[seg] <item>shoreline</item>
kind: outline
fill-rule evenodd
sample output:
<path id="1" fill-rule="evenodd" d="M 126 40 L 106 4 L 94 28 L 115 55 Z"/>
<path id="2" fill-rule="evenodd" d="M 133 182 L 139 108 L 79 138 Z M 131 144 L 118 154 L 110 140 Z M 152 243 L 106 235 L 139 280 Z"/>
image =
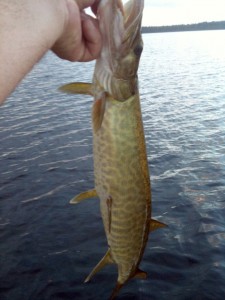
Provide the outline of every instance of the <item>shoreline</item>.
<path id="1" fill-rule="evenodd" d="M 142 29 L 142 34 L 147 33 L 152 33 L 169 32 L 173 32 L 192 31 L 198 31 L 217 30 L 225 30 L 225 21 L 214 21 L 212 22 L 204 22 L 193 24 L 170 25 L 166 26 L 143 26 Z"/>

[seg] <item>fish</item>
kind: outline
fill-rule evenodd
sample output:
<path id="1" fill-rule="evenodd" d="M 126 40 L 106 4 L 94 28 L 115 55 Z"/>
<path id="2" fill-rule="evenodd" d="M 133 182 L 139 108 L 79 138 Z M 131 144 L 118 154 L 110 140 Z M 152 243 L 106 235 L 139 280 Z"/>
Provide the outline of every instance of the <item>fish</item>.
<path id="1" fill-rule="evenodd" d="M 131 278 L 146 278 L 148 274 L 139 268 L 140 263 L 149 237 L 149 233 L 156 229 L 166 227 L 164 223 L 151 218 L 151 189 L 145 139 L 140 102 L 137 72 L 143 47 L 141 32 L 141 23 L 144 4 L 144 0 L 130 0 L 124 4 L 121 0 L 101 0 L 98 5 L 97 14 L 103 43 L 100 57 L 96 60 L 92 83 L 84 83 L 80 82 L 67 84 L 61 87 L 62 91 L 69 93 L 76 93 L 92 95 L 94 99 L 92 111 L 93 143 L 93 153 L 95 185 L 93 189 L 79 194 L 72 199 L 70 203 L 77 204 L 88 198 L 96 197 L 100 198 L 100 209 L 108 245 L 108 249 L 105 255 L 91 272 L 85 280 L 86 283 L 99 271 L 108 264 L 115 264 L 118 269 L 118 276 L 116 285 L 109 299 L 114 299 L 123 285 L 127 283 Z"/>

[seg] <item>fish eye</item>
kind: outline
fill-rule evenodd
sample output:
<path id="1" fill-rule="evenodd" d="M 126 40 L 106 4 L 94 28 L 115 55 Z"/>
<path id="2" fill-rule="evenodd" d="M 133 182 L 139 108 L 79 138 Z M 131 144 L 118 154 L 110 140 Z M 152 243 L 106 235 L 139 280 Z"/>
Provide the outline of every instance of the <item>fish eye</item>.
<path id="1" fill-rule="evenodd" d="M 141 54 L 143 49 L 143 46 L 139 44 L 139 45 L 136 46 L 133 51 L 134 51 L 134 54 L 138 57 L 140 57 Z"/>

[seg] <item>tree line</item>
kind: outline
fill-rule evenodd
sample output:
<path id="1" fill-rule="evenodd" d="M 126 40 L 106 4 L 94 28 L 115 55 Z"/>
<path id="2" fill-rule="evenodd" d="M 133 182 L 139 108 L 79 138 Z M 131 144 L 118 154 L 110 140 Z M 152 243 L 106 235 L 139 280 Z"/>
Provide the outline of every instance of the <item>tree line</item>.
<path id="1" fill-rule="evenodd" d="M 149 33 L 166 32 L 170 32 L 187 31 L 191 31 L 210 30 L 225 30 L 225 21 L 216 21 L 212 22 L 205 22 L 193 24 L 172 25 L 168 26 L 158 26 L 142 27 L 142 33 Z"/>

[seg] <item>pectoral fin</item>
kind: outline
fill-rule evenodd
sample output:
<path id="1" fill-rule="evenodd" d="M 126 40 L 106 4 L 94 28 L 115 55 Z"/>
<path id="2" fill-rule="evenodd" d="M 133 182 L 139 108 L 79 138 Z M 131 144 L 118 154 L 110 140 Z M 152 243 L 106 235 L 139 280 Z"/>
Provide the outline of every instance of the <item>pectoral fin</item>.
<path id="1" fill-rule="evenodd" d="M 149 228 L 149 232 L 151 232 L 157 229 L 167 227 L 167 225 L 159 221 L 152 219 L 151 218 Z"/>
<path id="2" fill-rule="evenodd" d="M 76 204 L 88 198 L 97 197 L 98 197 L 97 193 L 95 189 L 93 189 L 88 191 L 87 191 L 79 194 L 75 196 L 75 197 L 70 200 L 70 204 Z"/>
<path id="3" fill-rule="evenodd" d="M 88 276 L 85 280 L 84 282 L 86 283 L 87 282 L 99 271 L 105 266 L 108 264 L 114 263 L 113 262 L 113 261 L 111 257 L 111 252 L 109 248 L 105 255 L 95 267 Z"/>
<path id="4" fill-rule="evenodd" d="M 77 82 L 75 83 L 71 83 L 64 85 L 59 88 L 60 91 L 72 94 L 78 94 L 93 95 L 92 85 L 91 83 Z"/>
<path id="5" fill-rule="evenodd" d="M 101 98 L 96 99 L 93 106 L 92 117 L 93 124 L 93 128 L 94 132 L 97 132 L 100 128 L 101 127 L 104 116 L 105 110 L 105 94 L 104 92 L 101 96 Z"/>

